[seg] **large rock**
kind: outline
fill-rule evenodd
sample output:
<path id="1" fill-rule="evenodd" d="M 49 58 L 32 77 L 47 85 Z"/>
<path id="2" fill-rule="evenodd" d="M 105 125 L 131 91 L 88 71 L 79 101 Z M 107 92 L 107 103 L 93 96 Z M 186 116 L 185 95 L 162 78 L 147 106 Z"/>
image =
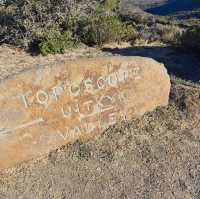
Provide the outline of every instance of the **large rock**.
<path id="1" fill-rule="evenodd" d="M 122 121 L 139 116 L 159 106 L 164 106 L 168 104 L 170 88 L 170 80 L 164 65 L 148 58 L 136 57 L 100 57 L 93 59 L 80 59 L 76 61 L 70 61 L 57 65 L 49 67 L 40 67 L 22 73 L 6 80 L 0 84 L 0 168 L 10 167 L 19 162 L 36 157 L 64 144 L 73 142 L 78 139 L 85 137 L 90 137 L 100 133 L 110 126 Z"/>

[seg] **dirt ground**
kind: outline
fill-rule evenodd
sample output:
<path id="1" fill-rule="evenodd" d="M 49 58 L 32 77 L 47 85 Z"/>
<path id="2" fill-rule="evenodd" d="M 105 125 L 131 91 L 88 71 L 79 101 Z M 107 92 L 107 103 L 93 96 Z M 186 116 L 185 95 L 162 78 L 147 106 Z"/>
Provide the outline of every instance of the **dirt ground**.
<path id="1" fill-rule="evenodd" d="M 103 52 L 97 49 L 93 48 L 85 47 L 78 49 L 67 51 L 63 54 L 50 55 L 43 57 L 45 56 L 39 55 L 32 55 L 29 53 L 14 47 L 5 45 L 4 46 L 0 46 L 0 82 L 11 76 L 15 75 L 29 69 L 44 66 L 50 66 L 55 64 L 60 63 L 66 60 L 73 60 L 79 57 L 88 57 L 107 56 L 111 55 L 111 53 Z"/>
<path id="2" fill-rule="evenodd" d="M 22 163 L 14 168 L 6 170 L 0 172 L 0 199 L 99 199 L 177 199 L 200 199 L 200 91 L 200 87 L 195 85 L 176 80 L 173 80 L 173 85 L 171 91 L 171 99 L 168 107 L 158 108 L 154 111 L 146 114 L 143 117 L 119 124 L 109 129 L 101 135 L 95 137 L 89 140 L 81 140 L 73 144 L 61 147 L 47 155 L 31 161 Z M 13 72 L 14 62 L 10 59 L 5 62 L 0 64 L 0 71 L 3 80 L 4 79 L 17 71 Z M 5 61 L 5 54 L 0 52 L 0 59 Z M 2 73 L 3 70 L 8 71 L 8 75 Z M 28 69 L 32 64 L 25 64 Z M 30 61 L 33 64 L 34 57 L 32 57 Z M 14 56 L 19 56 L 16 51 Z M 6 62 L 8 67 L 4 66 Z M 9 52 L 13 53 L 13 49 Z"/>

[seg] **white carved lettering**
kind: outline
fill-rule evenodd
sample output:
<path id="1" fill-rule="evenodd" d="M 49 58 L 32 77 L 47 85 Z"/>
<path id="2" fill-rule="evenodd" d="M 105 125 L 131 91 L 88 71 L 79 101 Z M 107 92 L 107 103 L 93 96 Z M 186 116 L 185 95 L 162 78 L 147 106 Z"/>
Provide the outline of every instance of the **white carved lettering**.
<path id="1" fill-rule="evenodd" d="M 64 89 L 62 86 L 56 86 L 52 88 L 54 97 L 55 97 L 56 101 L 58 100 L 59 96 L 63 93 Z"/>
<path id="2" fill-rule="evenodd" d="M 39 90 L 36 94 L 36 99 L 39 104 L 47 106 L 48 104 L 49 97 L 47 93 L 45 91 L 41 90 Z"/>
<path id="3" fill-rule="evenodd" d="M 64 118 L 70 118 L 72 114 L 72 111 L 70 106 L 64 107 L 64 105 L 61 109 L 62 114 Z"/>
<path id="4" fill-rule="evenodd" d="M 80 95 L 80 86 L 77 84 L 73 83 L 70 87 L 70 92 L 72 96 L 76 97 Z"/>
<path id="5" fill-rule="evenodd" d="M 112 73 L 108 75 L 108 85 L 112 87 L 117 87 L 118 86 L 118 82 L 116 73 Z"/>
<path id="6" fill-rule="evenodd" d="M 26 92 L 26 93 L 21 95 L 21 98 L 25 106 L 25 108 L 28 108 L 29 106 L 27 97 L 31 94 L 31 91 L 30 91 Z"/>
<path id="7" fill-rule="evenodd" d="M 101 90 L 105 88 L 106 86 L 106 77 L 101 76 L 101 78 L 100 76 L 97 80 L 97 86 L 99 90 Z"/>
<path id="8" fill-rule="evenodd" d="M 85 92 L 90 93 L 94 92 L 93 91 L 93 84 L 91 83 L 93 83 L 91 79 L 89 78 L 85 80 L 84 79 Z"/>
<path id="9" fill-rule="evenodd" d="M 86 107 L 87 112 L 90 113 L 94 111 L 94 102 L 91 100 L 83 103 L 84 107 Z"/>

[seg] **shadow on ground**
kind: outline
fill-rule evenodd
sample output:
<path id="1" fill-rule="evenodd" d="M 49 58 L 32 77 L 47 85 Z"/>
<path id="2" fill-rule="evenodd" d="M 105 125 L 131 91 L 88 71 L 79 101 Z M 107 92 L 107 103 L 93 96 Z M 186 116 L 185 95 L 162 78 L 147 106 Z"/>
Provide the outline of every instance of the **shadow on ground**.
<path id="1" fill-rule="evenodd" d="M 104 52 L 108 52 L 116 55 L 116 54 L 124 56 L 140 56 L 153 58 L 159 62 L 164 63 L 169 73 L 170 74 L 182 79 L 189 81 L 198 82 L 200 81 L 200 59 L 196 56 L 195 55 L 186 53 L 187 52 L 180 51 L 172 47 L 166 46 L 133 46 L 135 47 L 121 48 L 104 48 L 103 50 Z"/>

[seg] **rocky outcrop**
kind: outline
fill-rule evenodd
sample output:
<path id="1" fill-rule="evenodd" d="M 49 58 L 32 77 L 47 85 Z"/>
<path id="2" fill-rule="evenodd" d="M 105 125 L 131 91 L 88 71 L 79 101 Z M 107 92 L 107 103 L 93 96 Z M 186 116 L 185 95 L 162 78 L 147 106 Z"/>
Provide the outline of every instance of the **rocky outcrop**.
<path id="1" fill-rule="evenodd" d="M 61 64 L 49 67 L 40 67 L 26 71 L 15 76 L 11 77 L 0 84 L 0 168 L 4 168 L 9 167 L 19 162 L 33 158 L 48 152 L 62 145 L 76 141 L 78 139 L 91 137 L 102 132 L 108 128 L 108 127 L 131 118 L 140 116 L 146 112 L 152 110 L 158 106 L 164 106 L 168 104 L 170 88 L 170 80 L 164 65 L 157 62 L 150 58 L 134 57 L 99 57 L 90 59 L 82 58 L 75 61 L 66 61 Z"/>

